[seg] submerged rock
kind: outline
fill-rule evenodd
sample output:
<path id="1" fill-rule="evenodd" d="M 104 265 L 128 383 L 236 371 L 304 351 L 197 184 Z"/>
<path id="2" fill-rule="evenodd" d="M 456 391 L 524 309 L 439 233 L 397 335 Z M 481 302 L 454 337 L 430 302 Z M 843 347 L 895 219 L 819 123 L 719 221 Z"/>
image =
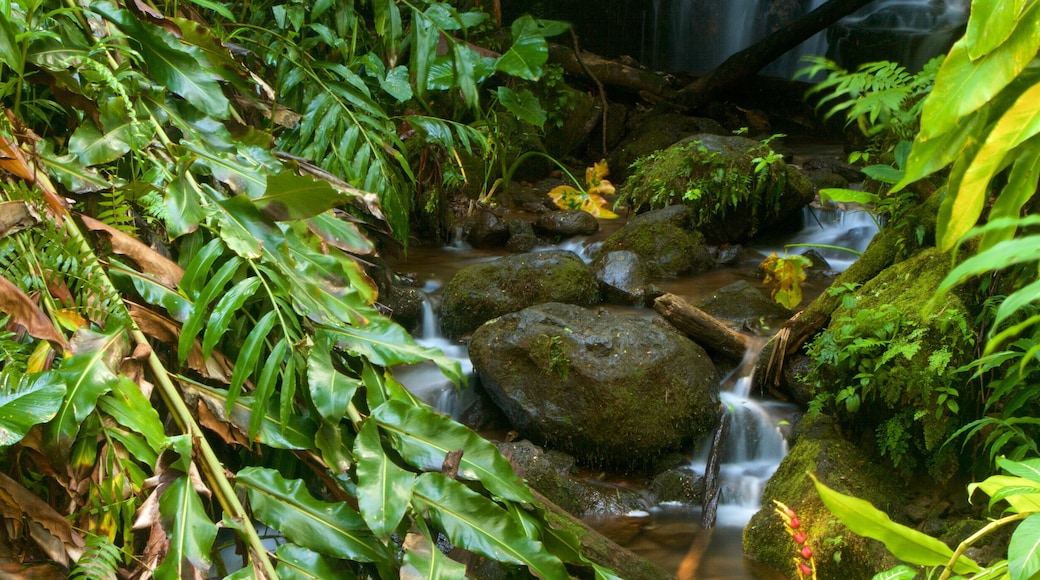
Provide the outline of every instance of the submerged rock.
<path id="1" fill-rule="evenodd" d="M 665 452 L 687 446 L 695 437 L 711 430 L 717 418 L 719 401 L 716 369 L 703 349 L 663 322 L 657 324 L 643 317 L 596 312 L 572 305 L 551 302 L 489 321 L 474 332 L 470 345 L 470 357 L 485 389 L 524 437 L 574 454 L 580 462 L 629 469 L 646 469 Z"/>
<path id="2" fill-rule="evenodd" d="M 537 304 L 556 301 L 590 306 L 599 300 L 598 285 L 588 266 L 573 252 L 561 250 L 546 251 L 508 256 L 489 262 L 474 264 L 459 271 L 445 287 L 441 313 L 442 329 L 450 338 L 458 338 L 473 331 L 487 320 Z"/>

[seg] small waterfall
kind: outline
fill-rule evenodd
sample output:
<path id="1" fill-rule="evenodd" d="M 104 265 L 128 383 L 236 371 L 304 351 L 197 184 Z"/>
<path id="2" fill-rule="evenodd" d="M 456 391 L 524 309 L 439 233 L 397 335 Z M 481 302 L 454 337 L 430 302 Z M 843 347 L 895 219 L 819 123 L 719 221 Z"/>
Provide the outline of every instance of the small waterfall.
<path id="1" fill-rule="evenodd" d="M 708 462 L 711 453 L 717 453 L 721 462 L 719 473 L 721 493 L 716 519 L 718 525 L 743 527 L 759 508 L 762 489 L 787 452 L 787 443 L 780 427 L 782 421 L 794 411 L 795 407 L 787 404 L 756 400 L 750 395 L 754 368 L 765 341 L 760 339 L 749 349 L 740 365 L 723 380 L 720 396 L 729 421 L 728 435 L 719 449 L 709 443 L 702 445 L 693 462 L 692 468 L 699 473 Z"/>

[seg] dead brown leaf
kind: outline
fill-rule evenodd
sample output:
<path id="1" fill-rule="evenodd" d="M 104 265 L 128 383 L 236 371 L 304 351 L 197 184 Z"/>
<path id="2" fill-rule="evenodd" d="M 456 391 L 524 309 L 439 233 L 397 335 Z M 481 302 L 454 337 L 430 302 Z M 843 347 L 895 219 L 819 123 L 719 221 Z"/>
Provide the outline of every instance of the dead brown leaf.
<path id="1" fill-rule="evenodd" d="M 80 218 L 88 229 L 106 237 L 109 241 L 115 253 L 129 257 L 139 266 L 142 272 L 151 276 L 161 283 L 170 288 L 176 288 L 184 274 L 183 270 L 179 265 L 157 252 L 147 245 L 135 238 L 102 222 L 81 214 Z"/>
<path id="2" fill-rule="evenodd" d="M 0 202 L 0 238 L 2 238 L 33 226 L 41 221 L 39 216 L 32 207 L 23 200 Z"/>
<path id="3" fill-rule="evenodd" d="M 71 523 L 44 501 L 5 474 L 0 473 L 0 510 L 5 518 L 21 520 L 27 517 L 30 523 L 29 533 L 41 548 L 52 558 L 63 565 L 68 565 L 68 561 L 76 561 L 83 552 L 84 541 L 72 528 Z"/>
<path id="4" fill-rule="evenodd" d="M 127 302 L 128 309 L 132 318 L 142 332 L 150 338 L 166 344 L 173 350 L 177 349 L 181 326 L 176 321 L 135 303 Z M 214 350 L 208 359 L 203 356 L 200 343 L 196 340 L 189 353 L 186 363 L 188 367 L 207 378 L 229 384 L 232 373 L 232 365 L 220 351 Z"/>
<path id="5" fill-rule="evenodd" d="M 47 341 L 64 351 L 67 347 L 67 343 L 63 335 L 57 332 L 50 320 L 34 301 L 11 282 L 4 277 L 0 275 L 0 312 L 6 313 L 11 316 L 13 321 L 25 328 L 31 336 Z"/>

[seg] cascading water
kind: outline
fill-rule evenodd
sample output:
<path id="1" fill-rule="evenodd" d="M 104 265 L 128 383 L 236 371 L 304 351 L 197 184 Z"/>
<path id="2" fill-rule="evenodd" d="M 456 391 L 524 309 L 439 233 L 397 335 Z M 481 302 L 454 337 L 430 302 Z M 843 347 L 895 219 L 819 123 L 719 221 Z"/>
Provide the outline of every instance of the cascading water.
<path id="1" fill-rule="evenodd" d="M 726 2 L 711 0 L 653 0 L 647 35 L 648 63 L 653 69 L 702 73 L 711 70 L 733 54 L 749 46 L 780 28 L 823 4 L 826 0 L 730 0 Z M 905 33 L 919 33 L 923 41 L 911 43 L 909 51 L 877 53 L 872 60 L 897 60 L 915 71 L 928 59 L 946 50 L 950 41 L 945 36 L 928 41 L 935 31 L 953 29 L 967 21 L 967 0 L 877 0 L 841 22 L 851 25 L 884 32 Z M 819 33 L 775 61 L 762 72 L 767 75 L 791 78 L 804 64 L 800 59 L 806 55 L 827 55 L 842 62 L 841 54 L 834 46 L 829 47 L 827 33 Z M 839 36 L 833 39 L 832 44 L 840 42 Z M 857 60 L 852 66 L 865 61 Z"/>

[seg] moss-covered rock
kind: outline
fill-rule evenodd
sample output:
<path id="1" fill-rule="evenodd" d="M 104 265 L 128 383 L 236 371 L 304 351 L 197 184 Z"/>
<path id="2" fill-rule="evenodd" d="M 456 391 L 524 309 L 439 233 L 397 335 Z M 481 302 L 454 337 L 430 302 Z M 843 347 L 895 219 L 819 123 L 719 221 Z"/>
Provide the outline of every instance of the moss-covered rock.
<path id="1" fill-rule="evenodd" d="M 599 296 L 598 283 L 587 265 L 572 251 L 552 250 L 503 257 L 493 261 L 474 264 L 459 271 L 445 287 L 441 313 L 442 329 L 448 337 L 456 338 L 468 334 L 488 320 L 534 305 L 549 302 L 562 302 L 588 306 L 597 303 Z"/>
<path id="2" fill-rule="evenodd" d="M 661 320 L 654 324 L 643 317 L 596 312 L 569 304 L 552 303 L 536 306 L 489 321 L 473 333 L 469 353 L 484 388 L 523 436 L 541 444 L 573 454 L 580 463 L 646 471 L 665 453 L 688 447 L 697 436 L 711 431 L 718 417 L 718 373 L 704 350 Z"/>
<path id="3" fill-rule="evenodd" d="M 605 240 L 597 251 L 597 259 L 615 251 L 628 251 L 638 255 L 649 276 L 672 276 L 685 273 L 706 271 L 715 265 L 702 234 L 688 227 L 693 214 L 685 206 L 673 206 L 637 216 Z"/>
<path id="4" fill-rule="evenodd" d="M 629 132 L 612 152 L 608 158 L 612 170 L 613 178 L 621 183 L 631 172 L 629 166 L 638 159 L 670 146 L 691 135 L 705 133 L 727 134 L 728 132 L 723 126 L 713 119 L 686 116 L 669 111 L 662 107 L 653 109 L 629 120 Z"/>
<path id="5" fill-rule="evenodd" d="M 790 578 L 798 577 L 794 567 L 795 548 L 792 539 L 786 534 L 782 520 L 773 510 L 773 499 L 785 503 L 798 514 L 813 550 L 820 580 L 865 579 L 899 564 L 879 542 L 855 535 L 836 519 L 823 504 L 808 473 L 813 473 L 824 483 L 837 491 L 870 501 L 877 508 L 890 513 L 896 512 L 903 502 L 906 491 L 898 487 L 899 479 L 877 466 L 875 461 L 843 437 L 830 416 L 808 416 L 798 424 L 791 449 L 765 487 L 762 499 L 763 509 L 754 515 L 744 530 L 743 540 L 745 553 L 748 557 L 782 571 Z"/>
<path id="6" fill-rule="evenodd" d="M 945 482 L 958 468 L 956 446 L 941 446 L 962 424 L 958 421 L 960 406 L 972 404 L 976 397 L 969 382 L 954 371 L 973 359 L 974 334 L 969 323 L 972 315 L 959 297 L 952 293 L 936 298 L 936 290 L 950 269 L 950 256 L 932 248 L 891 266 L 848 296 L 833 313 L 829 326 L 809 345 L 808 352 L 820 365 L 812 376 L 818 398 L 857 434 L 873 434 L 878 449 L 904 476 L 924 467 L 938 482 Z"/>
<path id="7" fill-rule="evenodd" d="M 815 191 L 811 183 L 795 169 L 786 165 L 781 156 L 764 143 L 739 136 L 722 136 L 705 133 L 694 135 L 640 159 L 633 164 L 633 171 L 620 190 L 621 199 L 638 211 L 676 204 L 687 204 L 694 212 L 693 225 L 712 243 L 741 242 L 773 224 L 784 221 L 814 199 Z"/>

